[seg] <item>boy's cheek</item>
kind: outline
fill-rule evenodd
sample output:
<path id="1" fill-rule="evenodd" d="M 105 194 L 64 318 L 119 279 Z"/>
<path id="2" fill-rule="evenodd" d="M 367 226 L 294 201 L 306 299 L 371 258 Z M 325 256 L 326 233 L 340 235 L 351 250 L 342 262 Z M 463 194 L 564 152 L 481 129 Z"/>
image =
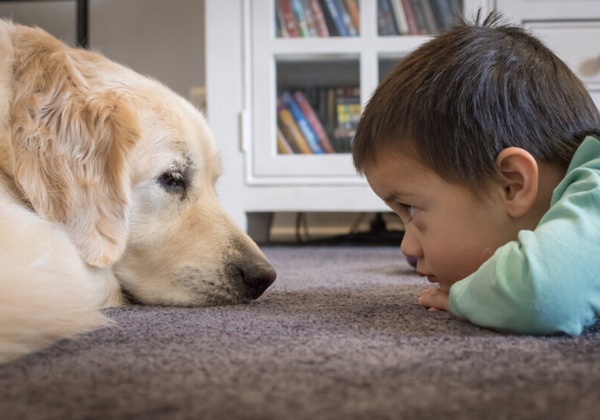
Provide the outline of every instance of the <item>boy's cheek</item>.
<path id="1" fill-rule="evenodd" d="M 438 264 L 431 260 L 431 271 L 436 275 L 438 282 L 440 290 L 448 293 L 452 285 L 468 276 L 471 273 L 464 271 L 464 267 L 458 266 L 447 261 L 438 261 L 437 260 Z M 464 275 L 459 274 L 464 272 Z"/>

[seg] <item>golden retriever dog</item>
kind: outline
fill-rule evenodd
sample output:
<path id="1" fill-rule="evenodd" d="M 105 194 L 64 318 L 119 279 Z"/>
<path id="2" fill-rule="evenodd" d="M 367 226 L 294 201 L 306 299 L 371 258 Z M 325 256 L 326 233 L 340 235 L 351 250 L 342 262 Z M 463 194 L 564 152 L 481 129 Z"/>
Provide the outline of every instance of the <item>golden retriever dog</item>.
<path id="1" fill-rule="evenodd" d="M 217 201 L 215 185 L 221 170 L 217 147 L 202 115 L 193 106 L 161 84 L 87 50 L 70 48 L 43 31 L 0 20 L 0 364 L 59 340 L 109 324 L 99 309 L 131 302 L 153 305 L 203 306 L 249 302 L 259 297 L 275 279 L 276 273 L 254 242 L 236 226 Z"/>

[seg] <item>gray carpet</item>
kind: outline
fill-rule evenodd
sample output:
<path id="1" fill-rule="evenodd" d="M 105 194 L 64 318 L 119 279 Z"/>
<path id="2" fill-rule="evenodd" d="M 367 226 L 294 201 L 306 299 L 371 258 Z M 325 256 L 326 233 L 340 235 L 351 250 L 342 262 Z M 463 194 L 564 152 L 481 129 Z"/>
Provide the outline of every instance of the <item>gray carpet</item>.
<path id="1" fill-rule="evenodd" d="M 30 355 L 0 369 L 0 416 L 1 420 L 56 419 L 530 419 L 597 419 L 600 415 L 600 334 L 598 325 L 579 338 L 555 337 L 540 338 L 507 336 L 471 325 L 443 312 L 427 312 L 416 304 L 418 293 L 427 283 L 415 276 L 396 248 L 269 248 L 264 251 L 278 271 L 279 278 L 260 300 L 250 305 L 194 309 L 132 306 L 107 311 L 120 325 L 61 342 L 41 353 Z"/>

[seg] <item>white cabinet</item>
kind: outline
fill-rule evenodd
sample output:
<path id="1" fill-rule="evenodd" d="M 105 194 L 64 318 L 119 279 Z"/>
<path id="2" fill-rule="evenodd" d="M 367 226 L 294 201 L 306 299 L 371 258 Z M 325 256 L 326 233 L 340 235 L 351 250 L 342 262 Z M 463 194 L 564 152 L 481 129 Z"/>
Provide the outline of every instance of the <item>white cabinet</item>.
<path id="1" fill-rule="evenodd" d="M 206 28 L 207 100 L 208 118 L 222 152 L 223 174 L 217 186 L 221 202 L 239 225 L 246 229 L 246 214 L 250 212 L 301 211 L 382 211 L 388 209 L 370 190 L 364 179 L 356 176 L 348 153 L 313 155 L 278 155 L 276 143 L 277 111 L 277 95 L 280 90 L 295 87 L 338 84 L 355 85 L 360 89 L 360 103 L 364 105 L 379 82 L 403 56 L 427 40 L 429 36 L 379 36 L 377 29 L 377 0 L 360 0 L 360 35 L 356 37 L 304 38 L 277 38 L 275 0 L 206 0 Z M 509 18 L 536 34 L 567 62 L 586 84 L 595 98 L 600 99 L 600 48 L 597 44 L 600 34 L 600 0 L 464 0 L 467 16 L 473 16 L 475 9 L 482 7 L 484 14 L 495 6 Z"/>
<path id="2" fill-rule="evenodd" d="M 217 186 L 221 202 L 239 225 L 246 229 L 246 214 L 252 212 L 305 211 L 381 211 L 388 210 L 381 200 L 372 193 L 364 179 L 356 175 L 349 153 L 281 155 L 277 149 L 277 95 L 283 90 L 308 88 L 312 86 L 352 86 L 360 90 L 360 104 L 364 106 L 381 79 L 408 53 L 430 38 L 426 35 L 378 36 L 377 0 L 359 0 L 360 18 L 360 33 L 357 37 L 285 38 L 276 36 L 276 0 L 206 0 L 206 45 L 207 115 L 222 152 L 223 174 Z M 470 16 L 480 6 L 485 13 L 494 5 L 492 0 L 464 0 L 464 6 Z"/>

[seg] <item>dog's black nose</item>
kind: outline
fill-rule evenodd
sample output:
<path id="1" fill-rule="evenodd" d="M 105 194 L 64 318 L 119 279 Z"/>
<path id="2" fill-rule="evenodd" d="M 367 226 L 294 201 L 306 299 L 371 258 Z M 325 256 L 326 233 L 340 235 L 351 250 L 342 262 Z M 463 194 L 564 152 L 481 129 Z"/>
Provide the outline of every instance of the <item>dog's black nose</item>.
<path id="1" fill-rule="evenodd" d="M 272 266 L 267 264 L 259 264 L 257 265 L 248 265 L 242 269 L 243 280 L 246 285 L 250 288 L 250 292 L 253 299 L 256 299 L 261 296 L 264 292 L 276 279 L 276 272 Z"/>

